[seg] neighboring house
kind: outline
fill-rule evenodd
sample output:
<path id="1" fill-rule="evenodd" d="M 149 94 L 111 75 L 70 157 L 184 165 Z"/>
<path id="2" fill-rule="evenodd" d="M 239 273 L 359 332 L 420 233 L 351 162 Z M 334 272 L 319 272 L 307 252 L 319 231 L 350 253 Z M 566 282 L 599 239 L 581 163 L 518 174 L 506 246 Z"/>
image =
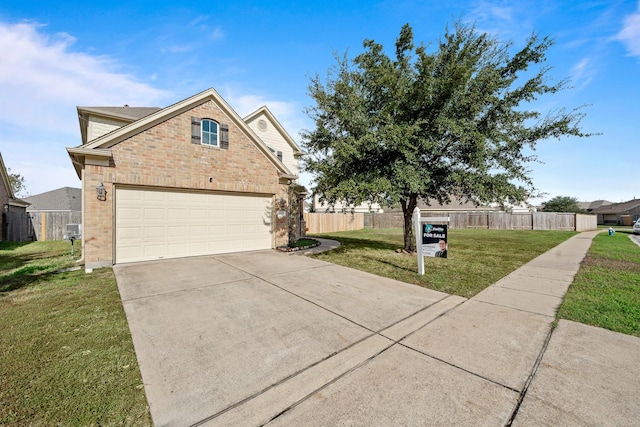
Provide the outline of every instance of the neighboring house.
<path id="1" fill-rule="evenodd" d="M 345 212 L 349 213 L 353 212 L 358 213 L 383 213 L 383 209 L 378 203 L 372 203 L 372 204 L 365 202 L 357 206 L 349 205 L 343 202 L 339 201 L 333 204 L 329 204 L 325 202 L 320 202 L 318 195 L 313 195 L 311 206 L 312 211 L 318 213 L 341 213 Z"/>
<path id="2" fill-rule="evenodd" d="M 23 200 L 16 198 L 11 187 L 9 176 L 5 167 L 1 154 L 0 155 L 0 207 L 2 211 L 0 218 L 0 241 L 25 241 L 32 240 L 32 232 L 28 215 L 26 209 L 29 203 Z"/>
<path id="3" fill-rule="evenodd" d="M 67 225 L 72 224 L 81 224 L 82 220 L 81 188 L 62 187 L 58 189 L 27 197 L 23 199 L 31 204 L 26 210 L 31 219 L 36 240 L 42 241 L 53 240 L 62 240 L 67 230 Z"/>
<path id="4" fill-rule="evenodd" d="M 422 212 L 464 212 L 471 211 L 475 212 L 482 211 L 480 212 L 489 211 L 499 211 L 500 207 L 485 205 L 476 206 L 474 203 L 452 196 L 449 203 L 443 204 L 434 199 L 425 200 L 420 198 L 418 201 L 418 206 Z M 386 212 L 402 212 L 402 208 L 398 207 Z"/>
<path id="5" fill-rule="evenodd" d="M 163 109 L 138 109 L 131 107 L 78 107 L 83 145 L 66 149 L 82 182 L 83 204 L 83 253 L 86 270 L 120 263 L 273 248 L 287 243 L 288 218 L 281 213 L 288 200 L 288 187 L 299 178 L 286 164 L 291 157 L 295 158 L 301 151 L 267 109 L 263 108 L 248 117 L 249 124 L 238 115 L 214 89 L 209 89 Z M 275 129 L 285 143 L 271 147 L 251 128 L 254 121 L 260 133 L 261 119 L 267 123 L 267 132 Z M 282 160 L 278 159 L 277 151 L 282 151 Z"/>
<path id="6" fill-rule="evenodd" d="M 427 202 L 423 200 L 418 200 L 418 207 L 423 211 L 499 211 L 501 207 L 494 205 L 477 205 L 470 201 L 466 201 L 455 196 L 450 196 L 450 203 L 442 204 L 435 199 L 431 199 Z"/>
<path id="7" fill-rule="evenodd" d="M 640 218 L 640 199 L 634 199 L 626 202 L 607 205 L 596 208 L 591 211 L 592 214 L 597 214 L 597 224 L 618 225 L 631 225 L 634 220 Z"/>
<path id="8" fill-rule="evenodd" d="M 578 206 L 586 212 L 589 213 L 598 208 L 609 205 L 612 205 L 612 202 L 604 200 L 595 200 L 597 201 L 589 202 L 578 202 Z"/>

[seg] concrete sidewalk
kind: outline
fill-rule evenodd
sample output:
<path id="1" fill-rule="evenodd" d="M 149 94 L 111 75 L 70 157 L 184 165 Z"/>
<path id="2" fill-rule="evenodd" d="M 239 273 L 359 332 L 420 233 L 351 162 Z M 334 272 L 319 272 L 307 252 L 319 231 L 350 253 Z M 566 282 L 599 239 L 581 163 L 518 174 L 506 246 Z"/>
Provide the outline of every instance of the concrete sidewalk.
<path id="1" fill-rule="evenodd" d="M 134 341 L 155 425 L 302 426 L 335 425 L 376 426 L 401 425 L 551 425 L 636 425 L 640 417 L 640 339 L 563 320 L 552 330 L 555 313 L 596 233 L 586 232 L 569 239 L 468 300 L 316 260 L 268 251 L 114 267 Z"/>
<path id="2" fill-rule="evenodd" d="M 387 348 L 358 369 L 309 397 L 277 418 L 271 425 L 339 425 L 345 423 L 351 425 L 576 425 L 637 425 L 640 419 L 640 339 L 568 321 L 561 321 L 554 332 L 551 328 L 556 312 L 597 231 L 577 235 L 535 259 L 479 294 L 430 322 L 417 322 L 425 326 L 393 334 L 384 329 L 379 335 L 393 339 L 396 345 Z"/>

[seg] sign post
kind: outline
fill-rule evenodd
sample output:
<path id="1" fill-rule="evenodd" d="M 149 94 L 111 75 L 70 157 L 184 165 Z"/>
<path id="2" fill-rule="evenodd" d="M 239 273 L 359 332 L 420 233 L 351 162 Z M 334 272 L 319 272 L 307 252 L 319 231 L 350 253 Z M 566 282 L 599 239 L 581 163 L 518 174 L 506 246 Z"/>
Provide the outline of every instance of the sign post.
<path id="1" fill-rule="evenodd" d="M 416 239 L 416 247 L 418 259 L 418 274 L 425 275 L 424 256 L 447 258 L 447 244 L 448 224 L 451 218 L 447 217 L 431 217 L 421 218 L 420 209 L 416 207 L 413 213 L 413 220 L 414 232 Z"/>

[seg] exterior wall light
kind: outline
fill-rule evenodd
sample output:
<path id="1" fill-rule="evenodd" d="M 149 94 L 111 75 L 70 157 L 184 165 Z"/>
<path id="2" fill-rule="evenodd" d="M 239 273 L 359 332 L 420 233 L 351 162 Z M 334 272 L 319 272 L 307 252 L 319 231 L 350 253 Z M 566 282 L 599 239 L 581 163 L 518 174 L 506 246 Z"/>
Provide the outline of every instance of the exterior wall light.
<path id="1" fill-rule="evenodd" d="M 106 190 L 102 182 L 96 188 L 96 195 L 98 200 L 105 201 L 106 199 Z"/>
<path id="2" fill-rule="evenodd" d="M 281 220 L 282 219 L 284 219 L 287 215 L 287 211 L 285 210 L 286 202 L 284 199 L 285 198 L 280 198 L 279 203 L 278 201 L 279 206 L 279 210 L 277 212 L 277 218 Z"/>

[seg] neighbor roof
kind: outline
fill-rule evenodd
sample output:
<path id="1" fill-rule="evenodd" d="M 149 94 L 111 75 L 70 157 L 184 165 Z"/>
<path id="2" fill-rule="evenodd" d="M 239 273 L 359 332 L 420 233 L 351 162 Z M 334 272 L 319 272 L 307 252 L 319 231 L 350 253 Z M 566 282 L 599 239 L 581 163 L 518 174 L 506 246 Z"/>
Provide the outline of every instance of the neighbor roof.
<path id="1" fill-rule="evenodd" d="M 15 198 L 11 185 L 8 175 L 7 171 L 4 164 L 1 153 L 0 154 L 0 178 L 3 182 L 8 194 L 9 198 L 11 199 Z"/>
<path id="2" fill-rule="evenodd" d="M 0 178 L 3 182 L 7 192 L 8 196 L 8 203 L 11 205 L 21 207 L 25 207 L 29 205 L 29 203 L 21 199 L 16 199 L 12 188 L 8 173 L 5 167 L 4 161 L 0 152 Z"/>
<path id="3" fill-rule="evenodd" d="M 30 211 L 81 211 L 81 189 L 68 187 L 61 188 L 25 198 L 26 201 L 32 204 L 27 210 Z"/>
<path id="4" fill-rule="evenodd" d="M 418 207 L 422 210 L 438 210 L 461 211 L 494 211 L 499 210 L 499 208 L 490 206 L 482 205 L 476 206 L 472 201 L 466 201 L 455 196 L 450 196 L 451 201 L 447 204 L 441 204 L 435 199 L 428 199 L 428 201 L 424 199 L 418 199 Z"/>
<path id="5" fill-rule="evenodd" d="M 591 213 L 602 214 L 623 214 L 628 213 L 628 211 L 637 207 L 640 206 L 640 199 L 634 199 L 629 201 L 610 205 L 602 206 L 593 210 Z"/>
<path id="6" fill-rule="evenodd" d="M 612 205 L 612 202 L 605 200 L 595 200 L 597 201 L 587 202 L 578 202 L 578 206 L 582 209 L 587 210 L 593 210 L 603 206 Z"/>

